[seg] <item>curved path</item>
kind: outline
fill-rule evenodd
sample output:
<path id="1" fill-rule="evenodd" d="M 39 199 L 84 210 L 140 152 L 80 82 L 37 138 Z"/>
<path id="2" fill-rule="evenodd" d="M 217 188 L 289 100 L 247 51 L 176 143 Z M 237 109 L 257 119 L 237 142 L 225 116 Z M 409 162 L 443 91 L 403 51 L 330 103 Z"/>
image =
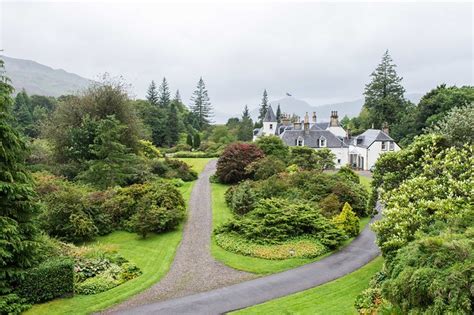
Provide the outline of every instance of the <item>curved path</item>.
<path id="1" fill-rule="evenodd" d="M 177 251 L 173 262 L 169 271 L 163 279 L 152 287 L 128 300 L 109 309 L 104 313 L 111 313 L 128 309 L 136 306 L 168 299 L 186 296 L 256 278 L 256 275 L 232 269 L 213 259 L 210 252 L 210 248 L 212 229 L 212 217 L 211 194 L 209 178 L 215 171 L 216 161 L 212 160 L 206 166 L 194 185 L 189 202 L 188 218 L 184 228 L 183 237 Z"/>
<path id="2" fill-rule="evenodd" d="M 209 283 L 216 287 L 250 278 L 252 275 L 228 268 L 214 261 L 209 253 L 211 222 L 210 185 L 207 179 L 214 169 L 215 164 L 208 164 L 205 171 L 200 177 L 193 191 L 190 203 L 190 217 L 185 230 L 185 234 L 174 263 L 168 275 L 159 283 L 147 291 L 124 303 L 113 310 L 119 310 L 119 314 L 220 314 L 258 304 L 273 299 L 308 289 L 338 278 L 359 269 L 380 254 L 379 250 L 375 243 L 375 235 L 367 226 L 355 240 L 336 253 L 316 262 L 283 272 L 211 290 L 207 289 Z M 202 287 L 198 288 L 186 285 L 197 281 L 186 282 L 189 277 L 199 279 Z M 178 297 L 130 308 L 128 307 L 149 302 L 154 299 L 164 299 L 174 296 Z M 184 263 L 183 256 L 192 261 L 190 269 L 179 266 Z M 180 270 L 184 270 L 184 273 L 176 274 Z M 198 236 L 190 240 L 193 235 Z M 164 289 L 169 286 L 169 290 Z"/>

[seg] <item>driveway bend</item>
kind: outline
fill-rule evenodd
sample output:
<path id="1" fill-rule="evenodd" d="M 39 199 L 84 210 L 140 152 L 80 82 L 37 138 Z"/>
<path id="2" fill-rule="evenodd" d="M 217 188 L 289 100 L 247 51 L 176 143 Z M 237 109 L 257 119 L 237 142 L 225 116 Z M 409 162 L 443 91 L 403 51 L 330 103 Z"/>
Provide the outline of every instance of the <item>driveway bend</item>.
<path id="1" fill-rule="evenodd" d="M 258 304 L 314 287 L 339 278 L 360 268 L 378 256 L 380 252 L 375 243 L 375 235 L 368 226 L 350 244 L 339 251 L 327 257 L 316 262 L 283 272 L 250 280 L 243 281 L 251 275 L 230 269 L 214 261 L 209 253 L 211 222 L 210 185 L 207 179 L 214 169 L 214 164 L 207 166 L 206 170 L 196 184 L 192 195 L 190 208 L 191 216 L 185 231 L 185 236 L 176 256 L 176 261 L 167 277 L 150 290 L 151 294 L 159 298 L 174 295 L 166 293 L 165 286 L 171 286 L 170 292 L 183 287 L 182 293 L 177 297 L 152 303 L 146 298 L 134 298 L 128 306 L 138 305 L 136 302 L 149 303 L 140 306 L 129 308 L 118 308 L 120 314 L 204 314 L 208 315 L 220 314 Z M 200 280 L 192 283 L 200 283 L 203 287 L 208 287 L 206 282 L 220 284 L 227 282 L 244 281 L 239 283 L 209 290 L 198 290 L 192 286 L 187 285 L 186 278 L 191 276 Z M 202 240 L 196 239 L 186 240 L 187 229 L 200 230 L 192 232 L 188 235 L 201 235 Z M 195 261 L 194 265 L 187 268 L 179 267 L 185 262 L 181 260 L 183 256 L 188 260 Z M 179 275 L 174 272 L 175 268 L 186 272 Z M 193 218 L 194 214 L 203 217 L 198 219 Z M 189 249 L 190 253 L 182 252 Z M 229 274 L 223 277 L 225 273 Z"/>

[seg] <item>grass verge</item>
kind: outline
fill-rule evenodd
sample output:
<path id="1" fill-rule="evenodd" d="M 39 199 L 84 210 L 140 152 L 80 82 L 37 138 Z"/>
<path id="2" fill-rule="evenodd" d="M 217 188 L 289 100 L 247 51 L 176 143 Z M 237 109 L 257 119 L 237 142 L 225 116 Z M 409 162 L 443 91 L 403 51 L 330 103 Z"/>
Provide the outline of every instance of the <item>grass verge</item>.
<path id="1" fill-rule="evenodd" d="M 200 173 L 203 171 L 206 165 L 212 158 L 177 158 L 180 160 L 186 163 L 194 170 L 199 174 Z"/>
<path id="2" fill-rule="evenodd" d="M 312 262 L 319 260 L 331 254 L 331 252 L 316 258 L 295 258 L 280 260 L 271 260 L 241 255 L 227 251 L 217 245 L 214 236 L 212 236 L 211 247 L 211 252 L 215 259 L 235 269 L 241 270 L 262 275 L 276 273 L 303 265 Z M 231 219 L 233 215 L 231 211 L 226 204 L 224 195 L 229 186 L 217 183 L 211 183 L 212 193 L 213 229 Z M 360 222 L 362 230 L 370 220 L 370 218 L 362 218 Z M 349 244 L 352 239 L 348 239 L 343 245 Z"/>
<path id="3" fill-rule="evenodd" d="M 99 244 L 108 244 L 116 246 L 119 253 L 124 257 L 138 266 L 142 270 L 142 275 L 136 278 L 105 292 L 93 295 L 77 295 L 70 298 L 57 299 L 46 303 L 34 305 L 26 314 L 88 314 L 102 310 L 121 302 L 153 285 L 157 282 L 167 273 L 173 260 L 178 246 L 182 238 L 183 224 L 181 224 L 178 229 L 166 233 L 158 234 L 152 234 L 144 240 L 136 234 L 123 231 L 116 231 L 106 236 L 97 238 L 95 243 Z M 194 182 L 186 182 L 183 186 L 179 188 L 187 205 L 188 203 Z M 195 164 L 198 169 L 204 163 L 200 161 Z"/>
<path id="4" fill-rule="evenodd" d="M 357 314 L 353 304 L 357 295 L 367 287 L 372 276 L 381 269 L 383 261 L 382 257 L 378 257 L 361 268 L 345 276 L 317 287 L 254 306 L 231 313 L 240 315 L 251 314 L 343 314 Z"/>

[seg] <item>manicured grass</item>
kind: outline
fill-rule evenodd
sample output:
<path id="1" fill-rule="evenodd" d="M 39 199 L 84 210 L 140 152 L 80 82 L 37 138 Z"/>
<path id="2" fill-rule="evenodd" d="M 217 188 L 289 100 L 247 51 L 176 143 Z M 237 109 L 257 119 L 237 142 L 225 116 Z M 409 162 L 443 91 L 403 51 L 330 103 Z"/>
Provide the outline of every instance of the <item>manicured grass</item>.
<path id="1" fill-rule="evenodd" d="M 182 237 L 183 224 L 179 228 L 173 231 L 161 234 L 152 234 L 144 240 L 136 234 L 122 231 L 116 231 L 104 237 L 99 237 L 95 243 L 113 245 L 121 255 L 138 266 L 144 274 L 108 291 L 93 295 L 79 295 L 69 298 L 57 299 L 46 303 L 34 305 L 27 313 L 32 314 L 87 314 L 105 309 L 126 299 L 148 288 L 160 280 L 167 272 L 174 258 L 178 245 Z M 195 182 L 186 182 L 183 186 L 179 188 L 187 204 L 189 200 L 191 191 Z"/>
<path id="2" fill-rule="evenodd" d="M 371 278 L 377 271 L 381 270 L 383 259 L 379 257 L 363 267 L 345 276 L 333 281 L 311 289 L 287 296 L 231 313 L 232 314 L 309 314 L 357 314 L 353 305 L 356 297 L 360 292 L 366 289 Z"/>
<path id="3" fill-rule="evenodd" d="M 316 261 L 330 254 L 331 253 L 315 258 L 296 258 L 280 260 L 269 260 L 236 254 L 225 250 L 217 245 L 213 235 L 211 245 L 211 253 L 217 260 L 235 269 L 241 270 L 258 274 L 270 274 L 283 271 Z M 226 204 L 224 195 L 229 186 L 216 183 L 211 183 L 212 191 L 213 225 L 214 228 L 224 223 L 232 218 L 233 214 Z M 361 230 L 369 222 L 370 218 L 361 218 Z M 345 241 L 344 245 L 349 243 L 352 239 Z"/>
<path id="4" fill-rule="evenodd" d="M 177 158 L 180 160 L 186 163 L 194 170 L 199 174 L 200 173 L 204 170 L 205 166 L 212 158 Z"/>
<path id="5" fill-rule="evenodd" d="M 360 181 L 361 184 L 370 192 L 372 188 L 371 189 L 371 185 L 372 179 L 364 176 L 359 175 Z"/>

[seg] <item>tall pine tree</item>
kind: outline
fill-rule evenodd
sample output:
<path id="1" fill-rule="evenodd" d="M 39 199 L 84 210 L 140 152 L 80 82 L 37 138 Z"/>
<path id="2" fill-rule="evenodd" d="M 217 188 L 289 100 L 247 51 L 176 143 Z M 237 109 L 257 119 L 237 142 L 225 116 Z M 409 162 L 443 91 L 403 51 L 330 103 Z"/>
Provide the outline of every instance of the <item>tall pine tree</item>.
<path id="1" fill-rule="evenodd" d="M 258 119 L 260 123 L 262 123 L 268 108 L 268 97 L 266 89 L 264 89 L 264 90 L 260 107 Z"/>
<path id="2" fill-rule="evenodd" d="M 276 114 L 277 122 L 280 123 L 281 121 L 281 111 L 280 104 L 278 104 Z"/>
<path id="3" fill-rule="evenodd" d="M 150 103 L 151 104 L 155 106 L 158 106 L 159 99 L 156 85 L 154 81 L 151 81 L 151 83 L 147 91 L 147 95 L 146 97 L 147 99 Z"/>
<path id="4" fill-rule="evenodd" d="M 177 110 L 176 104 L 173 100 L 171 103 L 167 117 L 166 139 L 167 144 L 170 148 L 171 147 L 176 145 L 179 139 L 180 126 L 179 121 L 178 111 Z"/>
<path id="5" fill-rule="evenodd" d="M 373 125 L 377 128 L 381 128 L 383 123 L 386 122 L 390 124 L 397 123 L 405 111 L 408 103 L 404 98 L 404 94 L 405 90 L 401 84 L 402 78 L 398 76 L 395 70 L 396 66 L 393 62 L 388 50 L 384 54 L 381 62 L 376 69 L 371 75 L 372 79 L 370 83 L 366 85 L 365 92 L 364 91 L 365 99 L 364 107 L 369 111 L 369 119 L 368 124 Z"/>
<path id="6" fill-rule="evenodd" d="M 194 117 L 195 128 L 200 131 L 206 128 L 210 124 L 212 115 L 212 108 L 206 87 L 202 77 L 201 77 L 197 85 L 196 89 L 193 93 L 191 100 L 193 103 L 190 107 Z"/>
<path id="7" fill-rule="evenodd" d="M 171 99 L 168 84 L 166 78 L 163 78 L 163 80 L 158 90 L 158 103 L 160 107 L 164 108 L 168 108 L 170 104 Z"/>
<path id="8" fill-rule="evenodd" d="M 34 129 L 33 118 L 33 110 L 30 98 L 24 89 L 19 93 L 18 93 L 15 99 L 13 110 L 15 125 L 14 123 L 15 128 L 22 132 L 22 133 L 26 135 L 31 136 L 31 130 Z"/>
<path id="9" fill-rule="evenodd" d="M 5 311 L 2 307 L 5 295 L 11 292 L 11 282 L 17 275 L 22 270 L 35 264 L 35 256 L 38 245 L 36 240 L 37 234 L 37 229 L 34 223 L 34 217 L 38 211 L 38 205 L 35 200 L 33 182 L 25 165 L 26 151 L 26 145 L 22 140 L 18 133 L 11 125 L 12 118 L 10 114 L 13 103 L 11 96 L 13 89 L 8 78 L 4 74 L 3 60 L 0 59 L 0 314 Z"/>
<path id="10" fill-rule="evenodd" d="M 179 88 L 176 92 L 174 99 L 174 101 L 181 103 L 182 103 L 181 96 L 179 90 Z"/>
<path id="11" fill-rule="evenodd" d="M 243 111 L 242 118 L 238 128 L 237 135 L 239 141 L 251 141 L 253 138 L 253 124 L 247 105 L 245 105 L 245 107 Z"/>

